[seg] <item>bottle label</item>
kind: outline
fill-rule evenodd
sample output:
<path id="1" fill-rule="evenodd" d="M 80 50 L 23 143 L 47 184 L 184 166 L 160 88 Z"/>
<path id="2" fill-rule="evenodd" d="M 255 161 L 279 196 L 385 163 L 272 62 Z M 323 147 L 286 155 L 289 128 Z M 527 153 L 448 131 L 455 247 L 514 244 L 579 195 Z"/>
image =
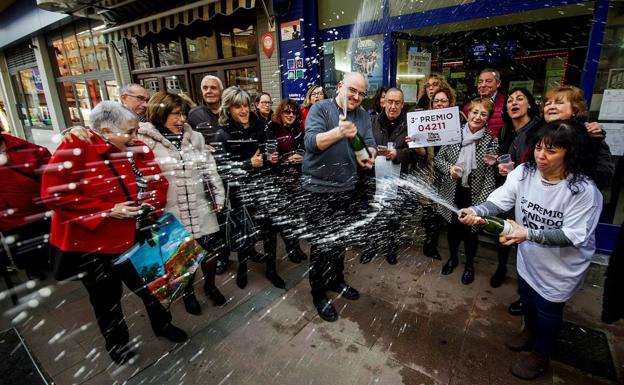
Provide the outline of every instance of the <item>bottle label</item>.
<path id="1" fill-rule="evenodd" d="M 367 150 L 364 148 L 360 149 L 362 150 L 355 151 L 356 158 L 361 162 L 365 160 L 370 159 L 370 157 Z"/>

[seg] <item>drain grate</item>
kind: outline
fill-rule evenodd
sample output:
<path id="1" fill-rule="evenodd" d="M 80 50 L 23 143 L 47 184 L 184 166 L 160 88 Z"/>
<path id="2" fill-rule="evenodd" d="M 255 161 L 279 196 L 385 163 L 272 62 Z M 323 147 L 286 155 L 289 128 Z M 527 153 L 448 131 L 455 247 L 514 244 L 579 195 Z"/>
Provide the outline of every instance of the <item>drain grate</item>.
<path id="1" fill-rule="evenodd" d="M 617 376 L 610 349 L 607 337 L 603 332 L 587 328 L 568 322 L 564 322 L 556 347 L 555 353 L 553 359 L 562 363 L 576 368 L 588 373 L 608 379 L 612 380 L 617 382 Z"/>

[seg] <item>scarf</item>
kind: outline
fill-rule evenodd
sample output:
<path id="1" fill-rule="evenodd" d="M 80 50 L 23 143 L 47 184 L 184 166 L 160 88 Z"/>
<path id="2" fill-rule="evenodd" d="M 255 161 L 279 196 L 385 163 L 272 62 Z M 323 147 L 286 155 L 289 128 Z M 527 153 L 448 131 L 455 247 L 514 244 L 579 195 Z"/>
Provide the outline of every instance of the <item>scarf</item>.
<path id="1" fill-rule="evenodd" d="M 461 181 L 462 186 L 467 188 L 470 187 L 468 181 L 469 181 L 469 177 L 472 171 L 477 168 L 476 150 L 476 144 L 483 136 L 485 132 L 485 127 L 473 134 L 470 130 L 468 122 L 463 126 L 462 135 L 462 146 L 456 163 L 463 163 L 465 166 Z"/>

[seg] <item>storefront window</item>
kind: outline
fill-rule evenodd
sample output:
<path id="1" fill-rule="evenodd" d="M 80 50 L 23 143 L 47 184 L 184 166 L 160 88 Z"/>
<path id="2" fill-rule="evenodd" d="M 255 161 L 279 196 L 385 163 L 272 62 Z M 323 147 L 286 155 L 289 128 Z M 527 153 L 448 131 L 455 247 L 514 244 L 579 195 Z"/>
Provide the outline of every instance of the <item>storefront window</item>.
<path id="1" fill-rule="evenodd" d="M 134 66 L 135 70 L 145 69 L 153 67 L 150 50 L 149 48 L 149 44 L 143 47 L 140 46 L 136 38 L 132 38 L 130 41 Z"/>
<path id="2" fill-rule="evenodd" d="M 54 56 L 56 60 L 58 72 L 59 76 L 70 76 L 71 74 L 68 63 L 64 51 L 63 39 L 59 38 L 52 43 L 52 49 Z"/>
<path id="3" fill-rule="evenodd" d="M 349 46 L 349 40 L 341 40 L 325 43 L 323 47 L 324 57 L 323 80 L 325 90 L 333 97 L 338 83 L 342 78 L 345 73 L 353 71 L 359 72 L 366 76 L 368 80 L 367 99 L 371 99 L 377 90 L 383 83 L 383 35 L 372 35 L 353 40 L 351 46 Z M 292 70 L 295 80 L 298 76 L 296 68 Z"/>
<path id="4" fill-rule="evenodd" d="M 140 79 L 139 83 L 152 95 L 160 91 L 159 80 L 157 77 L 152 77 L 148 78 Z"/>
<path id="5" fill-rule="evenodd" d="M 186 38 L 186 42 L 188 53 L 189 63 L 195 63 L 202 62 L 219 59 L 218 54 L 216 47 L 216 34 L 213 33 L 211 36 L 200 36 L 195 39 Z"/>
<path id="6" fill-rule="evenodd" d="M 83 121 L 79 107 L 77 103 L 77 97 L 74 86 L 72 82 L 62 82 L 63 97 L 66 103 L 68 108 L 71 125 L 82 125 Z"/>
<path id="7" fill-rule="evenodd" d="M 233 28 L 232 31 L 220 34 L 223 52 L 223 58 L 228 58 L 255 54 L 257 51 L 257 38 L 254 26 L 252 25 L 245 29 Z"/>
<path id="8" fill-rule="evenodd" d="M 187 84 L 185 76 L 174 75 L 165 77 L 165 85 L 167 92 L 178 94 L 182 91 L 188 92 Z"/>
<path id="9" fill-rule="evenodd" d="M 119 100 L 119 89 L 116 81 L 112 80 L 107 80 L 106 82 L 105 80 L 105 85 L 108 95 L 109 100 L 115 100 L 113 101 Z"/>
<path id="10" fill-rule="evenodd" d="M 179 42 L 175 41 L 170 41 L 165 43 L 157 43 L 157 49 L 159 61 L 161 66 L 170 66 L 183 64 L 182 60 L 181 49 Z"/>
<path id="11" fill-rule="evenodd" d="M 260 85 L 258 76 L 257 71 L 255 67 L 246 67 L 248 68 L 243 68 L 228 70 L 226 72 L 226 86 L 230 86 L 237 85 L 248 93 L 253 98 L 258 94 Z"/>
<path id="12" fill-rule="evenodd" d="M 99 70 L 110 70 L 112 66 L 111 65 L 110 58 L 108 52 L 108 48 L 104 36 L 100 33 L 93 33 L 93 42 L 95 46 L 96 55 L 96 59 L 98 63 Z"/>
<path id="13" fill-rule="evenodd" d="M 25 127 L 51 128 L 52 124 L 45 97 L 41 78 L 38 67 L 35 67 L 23 70 L 12 76 L 14 85 L 17 92 L 16 96 L 18 101 L 18 106 L 22 121 Z"/>
<path id="14" fill-rule="evenodd" d="M 71 74 L 74 76 L 83 74 L 82 61 L 80 51 L 78 44 L 78 40 L 74 34 L 73 34 L 63 36 L 63 43 L 65 50 L 66 59 L 70 68 Z"/>
<path id="15" fill-rule="evenodd" d="M 85 73 L 97 71 L 98 69 L 98 65 L 95 53 L 95 48 L 92 40 L 90 35 L 90 31 L 86 30 L 77 34 L 77 39 L 79 44 L 80 54 L 82 58 L 83 68 Z"/>

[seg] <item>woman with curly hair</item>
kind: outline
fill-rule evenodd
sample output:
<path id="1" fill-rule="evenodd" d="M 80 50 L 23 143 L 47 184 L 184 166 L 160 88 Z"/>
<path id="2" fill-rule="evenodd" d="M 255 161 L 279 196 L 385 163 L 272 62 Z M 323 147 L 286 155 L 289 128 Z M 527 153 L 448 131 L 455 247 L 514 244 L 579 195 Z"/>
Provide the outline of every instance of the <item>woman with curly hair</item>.
<path id="1" fill-rule="evenodd" d="M 527 350 L 532 352 L 510 367 L 512 374 L 523 379 L 534 379 L 546 371 L 562 322 L 564 305 L 581 286 L 588 271 L 595 248 L 595 232 L 602 206 L 602 196 L 591 178 L 596 156 L 586 150 L 591 140 L 584 126 L 574 121 L 553 121 L 539 131 L 528 161 L 508 174 L 505 184 L 494 191 L 483 204 L 459 210 L 460 223 L 472 226 L 478 223 L 476 216 L 492 216 L 514 208 L 517 223 L 509 219 L 513 231 L 501 239 L 504 245 L 518 244 L 518 258 L 517 265 L 519 290 L 524 309 L 524 330 L 505 344 L 513 351 Z"/>

